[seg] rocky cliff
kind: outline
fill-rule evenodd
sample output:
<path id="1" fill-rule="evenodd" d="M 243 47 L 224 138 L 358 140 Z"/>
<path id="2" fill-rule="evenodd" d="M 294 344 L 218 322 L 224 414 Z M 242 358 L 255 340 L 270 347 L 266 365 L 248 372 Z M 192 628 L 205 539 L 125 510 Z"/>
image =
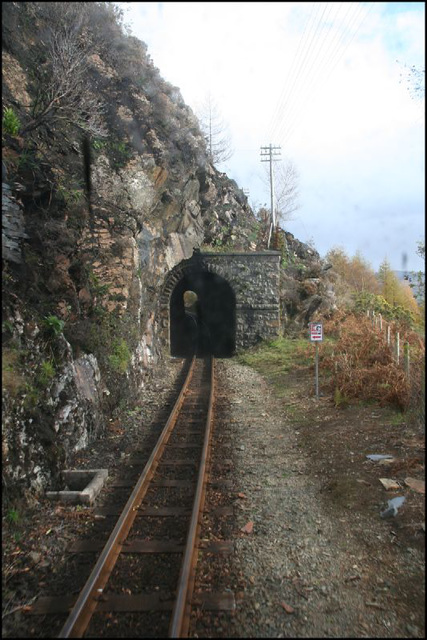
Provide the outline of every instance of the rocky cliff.
<path id="1" fill-rule="evenodd" d="M 165 352 L 159 336 L 159 296 L 166 274 L 196 248 L 251 250 L 257 247 L 259 225 L 242 190 L 208 161 L 207 148 L 196 117 L 183 101 L 179 89 L 164 81 L 151 61 L 145 44 L 127 34 L 112 3 L 3 3 L 3 224 L 2 228 L 3 270 L 2 333 L 3 337 L 3 480 L 8 491 L 45 487 L 67 463 L 69 455 L 101 435 L 107 419 L 143 391 L 146 378 Z M 283 318 L 287 326 L 295 320 L 305 322 L 317 308 L 331 304 L 331 291 L 321 276 L 323 267 L 318 254 L 287 234 L 283 288 Z"/>

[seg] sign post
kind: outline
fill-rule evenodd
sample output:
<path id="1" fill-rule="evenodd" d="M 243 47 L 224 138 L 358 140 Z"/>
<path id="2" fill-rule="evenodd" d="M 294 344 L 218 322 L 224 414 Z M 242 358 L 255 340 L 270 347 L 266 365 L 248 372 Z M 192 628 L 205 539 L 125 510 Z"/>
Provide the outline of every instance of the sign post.
<path id="1" fill-rule="evenodd" d="M 323 340 L 323 327 L 322 323 L 311 322 L 309 325 L 310 338 L 311 342 L 315 342 L 316 347 L 315 354 L 315 387 L 316 397 L 319 398 L 318 370 L 318 343 Z"/>

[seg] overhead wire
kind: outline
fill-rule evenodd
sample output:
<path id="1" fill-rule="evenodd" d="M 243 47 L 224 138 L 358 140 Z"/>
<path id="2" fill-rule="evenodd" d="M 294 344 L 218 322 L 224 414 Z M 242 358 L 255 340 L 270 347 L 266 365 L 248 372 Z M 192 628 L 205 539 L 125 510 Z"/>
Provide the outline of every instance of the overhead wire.
<path id="1" fill-rule="evenodd" d="M 269 133 L 268 137 L 270 140 L 270 135 L 274 130 L 276 123 L 280 118 L 281 106 L 287 96 L 289 88 L 289 84 L 293 79 L 293 75 L 295 72 L 296 67 L 295 63 L 298 58 L 298 55 L 303 42 L 307 27 L 314 13 L 315 3 L 312 3 L 311 13 L 307 15 L 302 34 L 289 69 L 287 80 L 284 82 L 282 90 L 274 111 L 272 115 L 268 132 Z"/>
<path id="2" fill-rule="evenodd" d="M 345 3 L 347 9 L 344 15 L 340 17 L 341 2 L 339 6 L 334 15 L 328 29 L 319 39 L 317 43 L 313 45 L 314 36 L 323 28 L 331 13 L 330 7 L 326 17 L 325 13 L 327 6 L 325 6 L 314 30 L 314 20 L 310 26 L 311 36 L 309 43 L 305 42 L 306 50 L 298 65 L 293 66 L 294 71 L 292 84 L 288 84 L 288 92 L 282 91 L 281 97 L 276 107 L 274 119 L 270 127 L 271 136 L 283 137 L 278 141 L 284 142 L 289 140 L 308 105 L 307 98 L 318 90 L 323 78 L 323 73 L 326 69 L 327 76 L 324 82 L 325 84 L 355 37 L 372 8 L 365 12 L 362 4 Z M 318 18 L 320 8 L 316 13 L 314 19 Z M 300 46 L 303 41 L 304 32 L 299 44 Z M 341 30 L 337 25 L 342 24 Z M 313 11 L 309 17 L 314 16 Z M 363 12 L 363 17 L 359 20 Z M 284 98 L 286 94 L 286 102 Z"/>
<path id="3" fill-rule="evenodd" d="M 279 100 L 274 113 L 272 126 L 270 128 L 270 132 L 274 133 L 275 124 L 274 120 L 280 121 L 281 113 L 286 107 L 288 103 L 298 77 L 303 58 L 298 56 L 301 46 L 305 46 L 304 38 L 305 34 L 307 40 L 310 36 L 310 33 L 320 9 L 321 3 L 312 3 L 312 10 L 305 24 L 302 36 L 299 42 L 287 79 L 284 84 Z M 306 36 L 306 29 L 311 20 L 311 22 Z"/>
<path id="4" fill-rule="evenodd" d="M 282 119 L 281 125 L 278 132 L 282 132 L 284 128 L 288 126 L 290 119 L 301 109 L 300 104 L 305 102 L 307 89 L 312 81 L 317 78 L 317 82 L 322 68 L 323 51 L 328 42 L 327 38 L 328 34 L 332 29 L 334 22 L 332 22 L 327 33 L 324 32 L 316 44 L 316 48 L 314 51 L 310 61 L 310 66 L 307 66 L 305 77 L 302 78 L 300 83 L 299 92 L 290 109 L 287 115 L 286 120 Z M 314 66 L 315 64 L 317 72 L 316 76 L 312 73 L 310 74 Z M 319 22 L 318 29 L 324 29 L 324 25 Z"/>
<path id="5" fill-rule="evenodd" d="M 305 38 L 305 32 L 303 33 L 298 45 L 298 49 L 294 58 L 290 72 L 284 84 L 284 89 L 276 107 L 276 118 L 272 125 L 271 130 L 273 134 L 280 124 L 281 124 L 283 113 L 287 108 L 289 104 L 292 106 L 294 97 L 298 86 L 304 78 L 307 58 L 309 55 L 313 40 L 321 22 L 318 16 L 322 7 L 322 3 L 315 3 L 312 8 L 309 18 L 311 22 Z M 323 17 L 327 4 L 326 2 L 321 17 Z M 298 52 L 302 49 L 300 54 Z"/>
<path id="6" fill-rule="evenodd" d="M 295 76 L 293 82 L 289 87 L 288 98 L 287 102 L 283 105 L 282 110 L 285 111 L 288 103 L 292 106 L 292 101 L 295 93 L 298 93 L 298 87 L 303 80 L 302 80 L 305 76 L 307 67 L 309 63 L 312 48 L 316 46 L 316 37 L 326 9 L 327 5 L 326 3 L 320 17 L 317 21 L 317 23 L 310 38 L 306 44 L 306 50 L 304 54 L 301 58 L 295 72 Z M 321 3 L 319 3 L 319 12 L 321 7 Z"/>
<path id="7" fill-rule="evenodd" d="M 312 5 L 310 14 L 307 15 L 302 34 L 300 39 L 291 64 L 288 69 L 288 72 L 286 80 L 283 84 L 278 100 L 271 117 L 268 129 L 268 138 L 270 137 L 270 133 L 274 130 L 275 123 L 280 117 L 281 106 L 284 102 L 289 90 L 289 84 L 293 81 L 293 77 L 296 67 L 296 63 L 306 32 L 308 26 L 313 17 L 315 9 L 315 4 L 311 3 Z"/>
<path id="8" fill-rule="evenodd" d="M 363 11 L 363 7 L 359 5 L 358 9 L 354 12 L 349 21 L 342 34 L 341 42 L 338 38 L 335 46 L 328 59 L 324 63 L 321 68 L 327 68 L 327 74 L 324 80 L 324 84 L 326 84 L 337 65 L 358 33 L 363 22 L 366 18 L 367 14 L 364 15 L 360 21 L 359 18 Z M 308 106 L 306 99 L 300 110 L 294 116 L 291 122 L 289 122 L 284 141 L 288 142 L 291 136 L 294 132 Z M 317 82 L 316 91 L 312 90 L 312 98 L 319 89 L 320 82 Z M 357 23 L 355 30 L 352 26 Z M 351 32 L 353 35 L 347 40 Z"/>
<path id="9" fill-rule="evenodd" d="M 330 70 L 332 65 L 335 67 L 337 61 L 342 57 L 343 47 L 347 37 L 356 21 L 360 8 L 359 6 L 353 11 L 354 7 L 351 5 L 347 5 L 347 10 L 343 17 L 339 16 L 339 10 L 334 17 L 334 21 L 325 35 L 322 41 L 322 46 L 316 59 L 315 73 L 308 77 L 305 82 L 301 87 L 300 93 L 294 103 L 293 108 L 283 119 L 279 134 L 288 137 L 290 132 L 294 130 L 294 125 L 299 121 L 308 105 L 307 100 L 310 95 L 313 96 L 318 89 L 322 82 L 324 71 Z M 345 26 L 339 29 L 338 17 L 340 23 Z M 327 39 L 328 34 L 332 33 L 331 37 Z"/>

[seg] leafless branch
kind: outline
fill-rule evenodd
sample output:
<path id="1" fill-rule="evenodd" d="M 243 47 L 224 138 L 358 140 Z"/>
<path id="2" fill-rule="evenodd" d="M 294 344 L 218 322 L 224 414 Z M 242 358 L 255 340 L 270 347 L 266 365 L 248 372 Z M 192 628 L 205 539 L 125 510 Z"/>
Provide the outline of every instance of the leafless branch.
<path id="1" fill-rule="evenodd" d="M 296 211 L 300 206 L 298 202 L 299 194 L 298 187 L 299 173 L 294 163 L 287 158 L 282 161 L 273 163 L 275 204 L 276 220 L 283 222 L 291 219 L 292 213 Z M 265 163 L 263 181 L 270 189 L 269 167 L 268 163 Z"/>
<path id="2" fill-rule="evenodd" d="M 75 24 L 66 25 L 54 23 L 47 38 L 47 60 L 38 71 L 38 89 L 34 100 L 30 108 L 31 118 L 21 132 L 26 133 L 44 124 L 60 120 L 64 120 L 86 132 L 102 137 L 107 135 L 101 119 L 105 108 L 92 92 L 89 84 L 88 69 L 89 48 L 83 44 Z"/>

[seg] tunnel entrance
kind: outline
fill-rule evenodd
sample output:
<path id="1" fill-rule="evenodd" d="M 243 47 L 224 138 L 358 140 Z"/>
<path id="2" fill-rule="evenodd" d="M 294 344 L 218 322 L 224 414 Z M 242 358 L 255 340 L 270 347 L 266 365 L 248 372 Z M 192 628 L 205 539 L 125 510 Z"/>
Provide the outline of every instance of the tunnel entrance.
<path id="1" fill-rule="evenodd" d="M 219 276 L 210 272 L 201 271 L 188 273 L 178 282 L 173 291 L 170 300 L 170 343 L 172 356 L 183 357 L 191 356 L 195 351 L 198 356 L 211 354 L 217 357 L 231 357 L 235 351 L 236 337 L 236 305 L 234 292 L 226 280 Z"/>

